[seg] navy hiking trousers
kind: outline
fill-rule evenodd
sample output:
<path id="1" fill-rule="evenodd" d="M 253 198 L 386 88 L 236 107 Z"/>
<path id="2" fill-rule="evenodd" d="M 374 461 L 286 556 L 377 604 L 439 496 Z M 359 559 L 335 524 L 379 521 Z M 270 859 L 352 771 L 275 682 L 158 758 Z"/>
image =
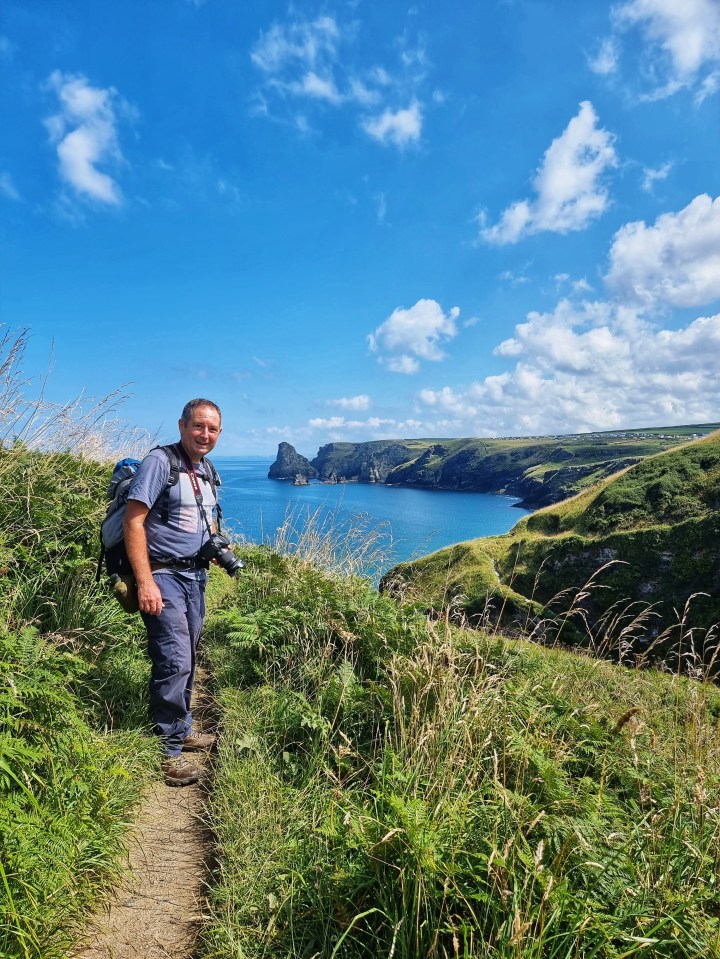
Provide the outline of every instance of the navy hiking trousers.
<path id="1" fill-rule="evenodd" d="M 157 734 L 162 738 L 165 755 L 172 756 L 181 753 L 183 741 L 193 728 L 190 707 L 195 671 L 197 649 L 205 613 L 205 573 L 196 578 L 171 571 L 161 571 L 153 575 L 162 595 L 163 609 L 157 617 L 141 613 L 148 635 L 148 651 L 152 666 L 149 690 L 149 711 Z"/>

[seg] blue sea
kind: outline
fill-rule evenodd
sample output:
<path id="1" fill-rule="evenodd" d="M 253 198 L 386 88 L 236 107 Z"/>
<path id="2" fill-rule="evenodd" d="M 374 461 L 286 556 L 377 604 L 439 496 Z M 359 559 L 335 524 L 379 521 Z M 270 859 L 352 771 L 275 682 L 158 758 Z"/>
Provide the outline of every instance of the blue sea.
<path id="1" fill-rule="evenodd" d="M 236 537 L 255 543 L 273 543 L 280 527 L 287 523 L 295 529 L 295 536 L 310 521 L 319 529 L 331 529 L 339 536 L 348 531 L 355 537 L 372 537 L 380 549 L 382 568 L 366 571 L 375 577 L 396 563 L 423 555 L 460 541 L 507 532 L 527 511 L 516 506 L 517 500 L 507 496 L 467 492 L 433 491 L 359 483 L 330 485 L 313 483 L 299 488 L 286 481 L 269 480 L 266 475 L 273 459 L 257 457 L 215 457 L 214 461 L 222 478 L 221 500 L 224 524 Z"/>

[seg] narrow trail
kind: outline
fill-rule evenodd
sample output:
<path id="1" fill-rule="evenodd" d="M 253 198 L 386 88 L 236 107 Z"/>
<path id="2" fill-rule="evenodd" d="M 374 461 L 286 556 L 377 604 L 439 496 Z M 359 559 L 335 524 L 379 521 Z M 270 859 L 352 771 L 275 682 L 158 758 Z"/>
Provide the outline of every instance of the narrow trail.
<path id="1" fill-rule="evenodd" d="M 191 959 L 202 919 L 205 902 L 205 885 L 212 853 L 212 838 L 202 819 L 205 790 L 211 763 L 210 757 L 195 752 L 192 757 L 205 772 L 200 784 L 184 787 L 168 787 L 160 780 L 148 789 L 128 842 L 129 870 L 103 909 L 90 919 L 84 934 L 68 959 Z M 200 732 L 212 729 L 203 674 L 199 672 L 193 706 L 194 727 Z"/>

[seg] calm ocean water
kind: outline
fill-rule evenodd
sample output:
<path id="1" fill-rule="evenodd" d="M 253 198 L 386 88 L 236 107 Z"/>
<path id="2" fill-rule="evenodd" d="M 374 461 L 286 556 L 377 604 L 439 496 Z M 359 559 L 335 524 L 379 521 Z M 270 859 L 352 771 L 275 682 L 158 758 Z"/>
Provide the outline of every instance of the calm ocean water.
<path id="1" fill-rule="evenodd" d="M 313 484 L 303 487 L 267 479 L 267 473 L 273 459 L 256 457 L 215 457 L 214 461 L 222 478 L 222 503 L 225 526 L 236 535 L 255 543 L 273 541 L 277 531 L 291 515 L 293 527 L 301 528 L 311 515 L 341 533 L 345 530 L 373 531 L 380 541 L 385 569 L 398 562 L 426 554 L 448 545 L 468 539 L 505 533 L 527 512 L 514 506 L 517 500 L 507 496 L 443 491 L 429 491 L 369 484 Z"/>

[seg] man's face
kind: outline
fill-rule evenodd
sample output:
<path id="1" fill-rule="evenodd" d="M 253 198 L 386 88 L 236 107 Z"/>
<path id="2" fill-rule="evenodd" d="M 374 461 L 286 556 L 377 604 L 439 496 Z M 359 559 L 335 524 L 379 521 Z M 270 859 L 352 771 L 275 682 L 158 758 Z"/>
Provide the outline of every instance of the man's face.
<path id="1" fill-rule="evenodd" d="M 203 456 L 211 452 L 215 446 L 221 432 L 220 417 L 218 413 L 214 408 L 207 406 L 198 406 L 192 412 L 189 422 L 185 424 L 181 418 L 179 422 L 180 437 L 183 446 L 193 463 L 199 463 Z"/>

